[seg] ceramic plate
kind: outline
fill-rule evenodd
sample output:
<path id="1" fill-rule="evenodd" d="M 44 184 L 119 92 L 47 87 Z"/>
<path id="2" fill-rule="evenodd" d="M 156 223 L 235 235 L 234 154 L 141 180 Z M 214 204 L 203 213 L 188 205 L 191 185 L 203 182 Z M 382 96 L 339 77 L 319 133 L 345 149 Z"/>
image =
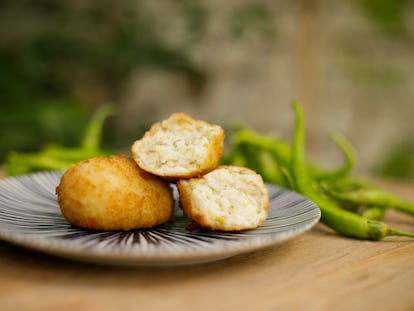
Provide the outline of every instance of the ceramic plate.
<path id="1" fill-rule="evenodd" d="M 286 241 L 308 230 L 317 223 L 320 217 L 320 211 L 315 204 L 296 193 L 277 187 L 268 185 L 270 199 L 269 216 L 265 224 L 253 230 L 233 233 L 202 231 L 187 231 L 189 221 L 183 216 L 176 203 L 173 221 L 152 229 L 121 232 L 93 231 L 74 227 L 63 218 L 56 200 L 55 189 L 60 180 L 61 172 L 50 171 L 0 179 L 0 239 L 27 248 L 70 259 L 100 263 L 122 265 L 180 265 L 201 263 L 223 259 L 242 253 L 256 250 Z M 177 203 L 177 193 L 174 187 L 175 200 Z"/>

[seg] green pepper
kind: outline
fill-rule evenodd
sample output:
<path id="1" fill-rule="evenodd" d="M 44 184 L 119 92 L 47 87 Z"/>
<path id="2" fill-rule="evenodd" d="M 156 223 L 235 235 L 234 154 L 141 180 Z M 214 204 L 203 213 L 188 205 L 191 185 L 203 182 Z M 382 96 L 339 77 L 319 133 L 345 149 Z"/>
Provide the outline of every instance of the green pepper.
<path id="1" fill-rule="evenodd" d="M 352 191 L 345 192 L 335 191 L 330 191 L 330 195 L 335 199 L 339 200 L 353 204 L 376 206 L 383 208 L 392 208 L 409 214 L 414 215 L 414 204 L 395 195 L 381 189 L 368 188 L 370 189 L 359 189 Z"/>
<path id="2" fill-rule="evenodd" d="M 314 166 L 310 166 L 311 168 L 311 175 L 315 177 L 319 181 L 326 181 L 330 182 L 343 179 L 347 177 L 352 170 L 354 166 L 355 160 L 355 151 L 351 145 L 344 137 L 337 133 L 331 133 L 330 138 L 337 146 L 342 152 L 345 158 L 345 163 L 343 166 L 333 170 L 323 170 Z"/>

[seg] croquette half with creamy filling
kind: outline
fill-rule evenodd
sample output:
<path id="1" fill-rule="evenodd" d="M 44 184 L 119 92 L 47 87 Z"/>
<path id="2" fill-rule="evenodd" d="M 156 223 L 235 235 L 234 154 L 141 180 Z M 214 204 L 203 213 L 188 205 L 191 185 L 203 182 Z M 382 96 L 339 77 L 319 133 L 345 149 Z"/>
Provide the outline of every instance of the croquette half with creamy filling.
<path id="1" fill-rule="evenodd" d="M 237 231 L 255 228 L 264 223 L 268 215 L 269 198 L 268 189 L 261 176 L 252 170 L 243 167 L 235 166 L 221 166 L 201 177 L 178 181 L 177 186 L 179 193 L 180 206 L 184 214 L 200 227 L 213 230 L 230 231 Z"/>
<path id="2" fill-rule="evenodd" d="M 194 119 L 184 113 L 173 113 L 168 119 L 154 124 L 144 135 L 141 139 L 135 141 L 131 147 L 131 152 L 134 159 L 141 168 L 146 171 L 155 175 L 171 180 L 176 180 L 180 178 L 188 178 L 200 176 L 216 168 L 223 152 L 224 130 L 220 126 L 208 123 L 204 121 Z"/>

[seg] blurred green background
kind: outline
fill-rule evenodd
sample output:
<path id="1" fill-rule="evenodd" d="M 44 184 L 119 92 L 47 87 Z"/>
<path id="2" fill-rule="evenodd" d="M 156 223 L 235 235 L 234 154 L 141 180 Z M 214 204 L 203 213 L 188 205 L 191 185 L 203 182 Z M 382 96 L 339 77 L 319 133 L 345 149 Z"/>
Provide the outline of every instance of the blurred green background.
<path id="1" fill-rule="evenodd" d="M 338 131 L 348 138 L 355 147 L 358 155 L 358 170 L 368 174 L 414 180 L 414 87 L 413 35 L 414 31 L 414 2 L 399 0 L 375 0 L 329 1 L 315 0 L 281 1 L 218 1 L 184 0 L 156 1 L 144 0 L 106 1 L 0 0 L 0 162 L 4 162 L 8 153 L 13 150 L 21 152 L 34 151 L 51 142 L 70 146 L 78 144 L 90 116 L 102 103 L 114 103 L 117 113 L 104 123 L 103 148 L 117 152 L 129 152 L 129 146 L 152 123 L 166 117 L 174 111 L 182 111 L 224 126 L 236 121 L 260 131 L 289 136 L 293 125 L 293 115 L 289 102 L 295 98 L 304 104 L 309 136 L 309 150 L 312 157 L 328 166 L 342 160 L 326 138 L 327 131 Z"/>

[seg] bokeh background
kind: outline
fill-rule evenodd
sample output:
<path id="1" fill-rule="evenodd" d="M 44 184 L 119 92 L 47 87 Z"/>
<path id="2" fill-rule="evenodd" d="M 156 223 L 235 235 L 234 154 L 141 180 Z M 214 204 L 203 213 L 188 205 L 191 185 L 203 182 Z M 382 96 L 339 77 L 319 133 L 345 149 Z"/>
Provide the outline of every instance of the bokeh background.
<path id="1" fill-rule="evenodd" d="M 153 1 L 149 0 L 100 1 L 0 0 L 0 163 L 12 149 L 20 152 L 36 150 L 49 141 L 71 146 L 78 143 L 88 119 L 97 107 L 108 102 L 115 104 L 117 114 L 106 121 L 103 146 L 115 152 L 128 152 L 130 144 L 152 123 L 165 118 L 174 111 L 184 111 L 195 117 L 226 126 L 239 122 L 264 133 L 274 133 L 289 140 L 293 131 L 294 117 L 290 102 L 297 99 L 304 105 L 310 158 L 331 167 L 341 161 L 341 156 L 326 135 L 332 130 L 343 134 L 354 146 L 358 155 L 356 171 L 365 174 L 414 180 L 414 2 L 406 0 L 297 0 L 293 1 L 233 0 L 226 1 L 186 0 Z"/>

